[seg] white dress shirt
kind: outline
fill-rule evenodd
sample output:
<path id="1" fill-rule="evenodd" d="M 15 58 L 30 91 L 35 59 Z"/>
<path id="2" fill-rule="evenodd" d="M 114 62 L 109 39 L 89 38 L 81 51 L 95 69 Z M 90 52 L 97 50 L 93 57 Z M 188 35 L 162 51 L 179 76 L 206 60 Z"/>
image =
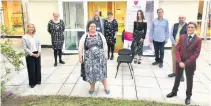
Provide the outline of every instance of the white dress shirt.
<path id="1" fill-rule="evenodd" d="M 195 33 L 191 35 L 188 34 L 188 37 L 191 36 L 192 36 L 189 40 L 189 37 L 188 39 L 190 42 L 193 37 L 194 37 Z"/>

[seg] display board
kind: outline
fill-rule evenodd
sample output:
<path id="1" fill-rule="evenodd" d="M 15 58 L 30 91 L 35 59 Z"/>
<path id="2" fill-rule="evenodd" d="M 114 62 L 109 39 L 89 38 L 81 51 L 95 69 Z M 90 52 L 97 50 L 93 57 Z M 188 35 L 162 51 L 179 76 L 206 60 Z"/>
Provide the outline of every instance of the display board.
<path id="1" fill-rule="evenodd" d="M 126 30 L 125 28 L 126 33 L 124 37 L 125 38 L 124 41 L 124 46 L 122 47 L 127 48 L 131 49 L 130 48 L 132 41 L 132 39 L 127 39 L 130 38 L 134 35 L 132 34 L 133 30 L 133 26 L 134 22 L 135 21 L 137 16 L 137 12 L 138 10 L 142 10 L 144 14 L 145 18 L 145 20 L 147 23 L 147 32 L 146 37 L 144 42 L 143 55 L 154 55 L 154 51 L 153 46 L 149 41 L 149 35 L 150 27 L 152 23 L 152 21 L 154 18 L 154 1 L 152 0 L 148 1 L 150 0 L 127 0 L 127 5 L 126 22 Z"/>

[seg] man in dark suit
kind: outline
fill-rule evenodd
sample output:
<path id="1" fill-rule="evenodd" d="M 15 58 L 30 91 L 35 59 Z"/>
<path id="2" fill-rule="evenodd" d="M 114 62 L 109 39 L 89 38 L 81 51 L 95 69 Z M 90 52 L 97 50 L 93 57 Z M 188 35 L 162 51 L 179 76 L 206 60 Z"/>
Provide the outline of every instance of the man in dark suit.
<path id="1" fill-rule="evenodd" d="M 178 19 L 179 21 L 179 22 L 174 24 L 172 28 L 171 35 L 170 33 L 170 37 L 172 44 L 172 59 L 173 73 L 169 74 L 168 77 L 175 77 L 176 75 L 175 70 L 176 72 L 176 46 L 179 41 L 180 35 L 187 34 L 187 23 L 185 21 L 186 17 L 185 19 L 185 16 L 180 15 Z M 182 75 L 181 80 L 182 81 L 184 81 L 184 77 Z"/>
<path id="2" fill-rule="evenodd" d="M 180 82 L 180 79 L 183 73 L 184 68 L 185 69 L 187 81 L 187 85 L 186 96 L 185 105 L 190 104 L 190 97 L 192 96 L 193 78 L 194 72 L 196 69 L 196 60 L 198 57 L 200 53 L 201 47 L 201 40 L 195 33 L 197 27 L 196 23 L 192 22 L 189 22 L 187 26 L 187 34 L 181 35 L 178 43 L 176 46 L 176 56 L 177 60 L 176 69 L 176 76 L 173 89 L 172 92 L 167 95 L 168 99 L 169 98 L 176 96 L 177 96 L 177 93 Z"/>
<path id="3" fill-rule="evenodd" d="M 96 23 L 96 29 L 97 31 L 102 33 L 104 36 L 104 23 L 105 19 L 101 17 L 100 16 L 100 11 L 96 10 L 94 13 L 94 17 L 87 22 L 91 21 L 95 21 Z"/>

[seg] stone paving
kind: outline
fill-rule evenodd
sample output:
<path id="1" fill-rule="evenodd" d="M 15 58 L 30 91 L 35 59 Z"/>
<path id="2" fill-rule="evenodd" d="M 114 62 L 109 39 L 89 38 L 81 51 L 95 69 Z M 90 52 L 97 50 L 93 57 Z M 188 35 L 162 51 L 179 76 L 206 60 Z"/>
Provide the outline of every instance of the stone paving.
<path id="1" fill-rule="evenodd" d="M 135 78 L 132 80 L 129 69 L 126 64 L 122 64 L 119 70 L 119 72 L 116 79 L 115 76 L 117 63 L 115 57 L 115 60 L 108 60 L 108 82 L 111 93 L 108 95 L 105 94 L 102 84 L 98 82 L 96 85 L 96 91 L 92 97 L 101 97 L 121 99 L 138 100 L 151 100 L 160 102 L 169 103 L 184 104 L 185 97 L 186 97 L 185 93 L 186 87 L 186 82 L 181 82 L 178 93 L 178 96 L 173 98 L 166 98 L 166 94 L 170 92 L 173 86 L 174 78 L 168 78 L 167 75 L 172 72 L 171 51 L 169 50 L 165 50 L 164 67 L 159 69 L 158 66 L 153 66 L 150 64 L 154 61 L 154 57 L 143 57 L 142 60 L 143 60 L 141 65 L 133 64 Z M 78 60 L 78 55 L 64 55 L 63 57 L 66 64 L 64 65 L 58 65 L 57 67 L 53 67 L 54 60 L 53 57 L 53 51 L 50 49 L 42 49 L 42 84 L 38 85 L 34 88 L 30 88 L 28 85 L 28 77 L 25 65 L 20 73 L 14 73 L 9 76 L 11 78 L 6 84 L 6 88 L 11 91 L 17 94 L 22 96 L 33 95 L 59 95 L 74 96 L 88 97 L 92 96 L 88 94 L 89 83 L 83 81 L 80 76 L 80 64 Z M 197 61 L 197 69 L 195 73 L 193 87 L 193 94 L 191 104 L 195 104 L 199 105 L 208 106 L 210 101 L 210 87 L 211 73 L 210 75 L 211 66 L 209 65 L 210 61 L 211 51 L 210 47 L 207 42 L 206 44 L 204 44 L 202 49 L 201 54 Z M 117 57 L 117 54 L 114 55 Z"/>

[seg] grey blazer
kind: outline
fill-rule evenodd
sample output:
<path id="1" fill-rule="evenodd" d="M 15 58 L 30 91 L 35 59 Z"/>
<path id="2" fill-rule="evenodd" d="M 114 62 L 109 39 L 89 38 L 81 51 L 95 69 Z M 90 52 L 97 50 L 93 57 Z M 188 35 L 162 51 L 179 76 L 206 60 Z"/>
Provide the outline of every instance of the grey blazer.
<path id="1" fill-rule="evenodd" d="M 105 19 L 101 17 L 100 16 L 100 21 L 102 32 L 103 36 L 104 34 L 104 25 Z M 92 18 L 92 19 L 87 22 L 91 21 L 94 21 L 94 18 Z"/>
<path id="2" fill-rule="evenodd" d="M 30 55 L 30 57 L 33 53 L 32 54 L 33 50 L 32 52 L 32 46 L 30 40 L 29 35 L 25 34 L 27 35 L 25 35 L 21 38 L 23 38 L 23 43 L 24 51 L 28 54 L 26 55 Z M 41 52 L 41 45 L 39 40 L 37 36 L 35 34 L 34 36 L 36 43 L 36 45 L 38 52 Z"/>

